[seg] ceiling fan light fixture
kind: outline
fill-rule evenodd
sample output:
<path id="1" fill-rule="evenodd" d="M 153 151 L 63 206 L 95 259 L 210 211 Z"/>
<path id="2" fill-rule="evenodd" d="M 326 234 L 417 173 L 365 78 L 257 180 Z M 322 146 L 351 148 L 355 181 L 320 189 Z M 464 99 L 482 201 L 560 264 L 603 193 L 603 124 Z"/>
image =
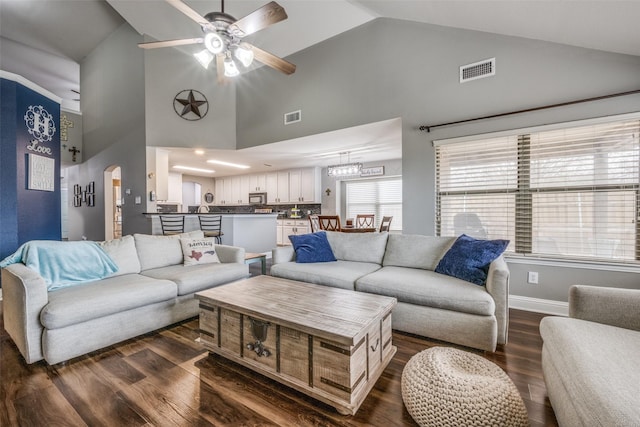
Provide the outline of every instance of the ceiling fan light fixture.
<path id="1" fill-rule="evenodd" d="M 214 32 L 210 32 L 205 35 L 204 40 L 204 45 L 211 53 L 216 54 L 221 53 L 225 49 L 225 45 L 224 41 L 221 36 Z"/>
<path id="2" fill-rule="evenodd" d="M 240 74 L 238 69 L 235 63 L 231 58 L 230 56 L 227 56 L 224 61 L 224 75 L 227 77 L 234 77 Z"/>
<path id="3" fill-rule="evenodd" d="M 254 57 L 254 54 L 252 50 L 247 48 L 241 45 L 236 48 L 234 53 L 235 57 L 242 63 L 244 67 L 249 67 L 253 61 Z"/>
<path id="4" fill-rule="evenodd" d="M 208 69 L 208 67 L 211 62 L 214 58 L 215 56 L 207 49 L 203 49 L 203 50 L 199 52 L 194 54 L 194 56 L 202 66 L 206 69 Z"/>

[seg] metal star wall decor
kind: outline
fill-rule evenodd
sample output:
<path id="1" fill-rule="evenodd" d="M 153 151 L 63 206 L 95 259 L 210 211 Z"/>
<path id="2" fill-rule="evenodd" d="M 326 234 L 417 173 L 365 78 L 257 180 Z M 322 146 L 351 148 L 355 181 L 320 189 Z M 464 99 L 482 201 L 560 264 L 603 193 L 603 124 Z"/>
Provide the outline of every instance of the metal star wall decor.
<path id="1" fill-rule="evenodd" d="M 186 120 L 193 121 L 202 119 L 208 113 L 208 102 L 204 94 L 196 90 L 190 89 L 188 90 L 183 90 L 176 95 L 173 103 L 175 112 L 182 118 Z"/>

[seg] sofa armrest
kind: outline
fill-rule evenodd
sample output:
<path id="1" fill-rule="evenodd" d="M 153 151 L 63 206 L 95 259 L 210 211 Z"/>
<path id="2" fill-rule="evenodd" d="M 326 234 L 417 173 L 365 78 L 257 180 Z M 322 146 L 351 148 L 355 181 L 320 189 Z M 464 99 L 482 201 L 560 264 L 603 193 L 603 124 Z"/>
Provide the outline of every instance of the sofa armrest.
<path id="1" fill-rule="evenodd" d="M 573 285 L 569 291 L 569 317 L 640 331 L 640 289 L 633 289 L 613 288 L 579 285 Z"/>
<path id="2" fill-rule="evenodd" d="M 490 264 L 486 284 L 486 289 L 495 301 L 495 314 L 498 326 L 497 344 L 506 344 L 508 339 L 509 307 L 508 299 L 509 293 L 509 287 L 510 271 L 502 255 Z"/>
<path id="3" fill-rule="evenodd" d="M 40 312 L 48 302 L 48 294 L 46 282 L 38 273 L 23 264 L 19 263 L 10 265 L 2 269 L 2 306 L 4 325 L 5 329 L 11 337 L 25 359 L 29 364 L 43 359 L 42 348 L 42 336 L 43 328 L 40 322 Z"/>
<path id="4" fill-rule="evenodd" d="M 292 246 L 280 246 L 272 250 L 272 265 L 285 262 L 290 262 L 295 260 L 295 252 Z"/>
<path id="5" fill-rule="evenodd" d="M 225 245 L 215 245 L 215 249 L 219 258 L 222 263 L 245 263 L 245 249 L 240 247 L 231 246 Z"/>

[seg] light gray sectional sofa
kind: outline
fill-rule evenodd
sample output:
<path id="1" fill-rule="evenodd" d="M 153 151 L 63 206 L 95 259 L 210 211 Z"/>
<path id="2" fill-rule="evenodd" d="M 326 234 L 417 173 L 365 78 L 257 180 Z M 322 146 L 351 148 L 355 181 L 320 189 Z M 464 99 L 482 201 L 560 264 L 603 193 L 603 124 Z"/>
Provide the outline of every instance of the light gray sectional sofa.
<path id="1" fill-rule="evenodd" d="M 640 350 L 640 290 L 573 285 L 569 293 L 569 317 L 544 317 L 540 324 L 540 332 L 543 340 L 542 365 L 548 395 L 560 427 L 597 426 L 636 427 L 640 425 L 640 372 L 638 365 Z"/>
<path id="2" fill-rule="evenodd" d="M 399 300 L 392 317 L 393 329 L 489 351 L 495 351 L 496 345 L 507 343 L 509 276 L 509 270 L 502 256 L 491 263 L 486 284 L 482 286 L 434 272 L 439 261 L 456 239 L 452 238 L 382 233 L 355 233 L 325 232 L 337 262 L 296 263 L 294 248 L 289 246 L 275 248 L 272 253 L 271 275 L 289 279 L 394 297 Z"/>
<path id="3" fill-rule="evenodd" d="M 203 238 L 201 230 L 174 236 L 156 236 L 137 234 L 102 243 L 103 248 L 118 267 L 118 271 L 109 277 L 85 284 L 48 291 L 45 281 L 37 272 L 20 263 L 10 265 L 2 269 L 3 306 L 4 326 L 28 364 L 44 359 L 50 364 L 55 364 L 186 319 L 198 315 L 198 302 L 194 297 L 195 292 L 248 277 L 248 267 L 244 262 L 244 248 L 216 245 L 215 250 L 221 262 L 208 264 L 184 266 L 180 237 Z"/>

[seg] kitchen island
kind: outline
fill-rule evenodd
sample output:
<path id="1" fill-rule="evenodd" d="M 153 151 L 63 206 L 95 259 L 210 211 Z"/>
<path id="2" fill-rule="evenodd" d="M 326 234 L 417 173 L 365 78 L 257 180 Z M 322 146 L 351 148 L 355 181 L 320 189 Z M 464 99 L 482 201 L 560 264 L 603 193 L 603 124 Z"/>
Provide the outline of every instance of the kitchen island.
<path id="1" fill-rule="evenodd" d="M 272 249 L 277 246 L 276 229 L 277 231 L 277 213 L 268 214 L 242 213 L 231 214 L 225 213 L 144 213 L 152 222 L 152 234 L 157 235 L 162 235 L 162 229 L 159 216 L 185 216 L 185 232 L 201 229 L 200 228 L 198 216 L 209 216 L 222 215 L 222 221 L 221 228 L 222 234 L 222 244 L 232 246 L 243 247 L 247 252 L 262 253 L 266 253 L 270 254 Z"/>

